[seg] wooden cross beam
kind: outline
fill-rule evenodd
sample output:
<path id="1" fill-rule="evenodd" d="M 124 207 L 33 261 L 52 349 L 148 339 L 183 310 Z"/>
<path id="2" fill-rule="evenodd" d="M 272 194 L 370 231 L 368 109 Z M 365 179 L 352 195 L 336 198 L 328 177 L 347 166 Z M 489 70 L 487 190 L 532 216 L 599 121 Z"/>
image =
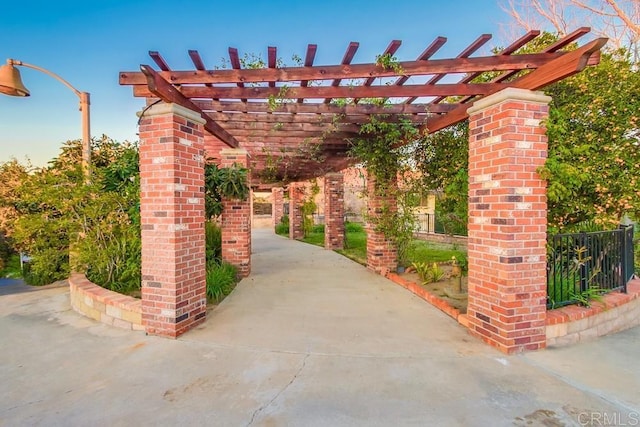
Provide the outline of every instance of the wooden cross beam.
<path id="1" fill-rule="evenodd" d="M 218 124 L 202 112 L 203 111 L 177 89 L 167 81 L 148 65 L 141 65 L 141 71 L 146 76 L 148 89 L 152 95 L 157 97 L 168 103 L 174 103 L 182 106 L 200 114 L 205 121 L 204 129 L 218 138 L 230 147 L 237 148 L 239 145 L 238 141 Z"/>

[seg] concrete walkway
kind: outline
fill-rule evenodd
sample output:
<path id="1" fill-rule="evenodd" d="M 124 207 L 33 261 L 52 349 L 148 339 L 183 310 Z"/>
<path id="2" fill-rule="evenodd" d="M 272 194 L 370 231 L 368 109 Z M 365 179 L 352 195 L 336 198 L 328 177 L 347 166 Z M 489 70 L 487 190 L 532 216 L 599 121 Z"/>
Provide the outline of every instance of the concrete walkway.
<path id="1" fill-rule="evenodd" d="M 277 237 L 268 230 L 254 231 L 253 276 L 242 281 L 231 296 L 209 313 L 208 322 L 175 341 L 119 330 L 83 318 L 69 308 L 68 289 L 56 285 L 24 293 L 24 285 L 0 285 L 0 425 L 95 425 L 328 426 L 389 426 L 640 425 L 640 330 L 636 329 L 566 349 L 550 350 L 519 356 L 505 356 L 477 341 L 453 320 L 405 290 L 330 251 Z"/>

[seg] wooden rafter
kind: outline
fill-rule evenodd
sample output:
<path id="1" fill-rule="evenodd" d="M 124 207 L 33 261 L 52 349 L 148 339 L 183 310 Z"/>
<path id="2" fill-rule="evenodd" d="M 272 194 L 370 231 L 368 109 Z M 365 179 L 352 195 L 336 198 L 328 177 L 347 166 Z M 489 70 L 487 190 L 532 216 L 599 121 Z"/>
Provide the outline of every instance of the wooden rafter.
<path id="1" fill-rule="evenodd" d="M 314 61 L 317 49 L 317 45 L 313 44 L 308 44 L 304 62 L 304 67 L 311 67 Z M 309 80 L 301 80 L 300 84 L 302 88 L 303 87 L 308 87 Z M 304 100 L 304 98 L 300 98 L 296 101 L 301 104 Z"/>
<path id="2" fill-rule="evenodd" d="M 389 44 L 385 50 L 380 56 L 384 56 L 388 55 L 393 56 L 401 45 L 401 40 L 392 40 Z M 374 81 L 375 81 L 375 77 L 368 77 L 361 86 L 371 86 Z M 354 104 L 358 104 L 360 98 L 356 98 L 353 100 Z"/>
<path id="3" fill-rule="evenodd" d="M 491 34 L 484 34 L 479 37 L 462 51 L 455 59 L 459 60 L 467 58 L 472 54 L 479 49 L 491 39 Z M 447 72 L 441 72 L 436 74 L 424 84 L 427 85 L 433 85 L 435 84 L 447 75 Z M 404 102 L 409 104 L 415 101 L 419 97 L 410 97 Z"/>
<path id="4" fill-rule="evenodd" d="M 351 42 L 348 47 L 345 53 L 341 62 L 341 65 L 345 66 L 350 64 L 356 52 L 359 47 L 359 43 L 355 42 Z M 338 77 L 331 82 L 331 86 L 335 87 L 339 86 L 342 78 Z M 332 101 L 328 97 L 324 102 L 328 104 Z"/>

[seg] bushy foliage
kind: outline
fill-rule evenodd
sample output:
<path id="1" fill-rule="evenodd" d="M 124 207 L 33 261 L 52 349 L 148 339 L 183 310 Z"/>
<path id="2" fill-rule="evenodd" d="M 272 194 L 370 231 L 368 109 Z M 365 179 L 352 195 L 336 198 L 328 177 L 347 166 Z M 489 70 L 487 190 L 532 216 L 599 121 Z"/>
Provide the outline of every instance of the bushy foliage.
<path id="1" fill-rule="evenodd" d="M 69 141 L 63 145 L 60 156 L 52 160 L 46 167 L 19 174 L 20 179 L 4 202 L 15 212 L 8 228 L 14 242 L 14 248 L 31 256 L 24 278 L 28 283 L 40 285 L 68 277 L 71 267 L 86 272 L 89 279 L 110 289 L 126 292 L 140 287 L 139 188 L 137 146 L 127 143 L 121 144 L 104 136 L 93 141 L 93 175 L 90 183 L 86 182 L 80 167 L 81 141 Z M 10 164 L 9 169 L 16 171 L 16 164 Z M 72 257 L 70 261 L 70 246 Z"/>
<path id="2" fill-rule="evenodd" d="M 632 64 L 626 52 L 610 52 L 602 55 L 600 64 L 596 67 L 590 67 L 578 75 L 549 87 L 547 93 L 553 97 L 547 128 L 549 139 L 549 156 L 541 175 L 548 180 L 549 224 L 560 229 L 568 225 L 589 220 L 603 224 L 617 224 L 626 213 L 635 218 L 640 218 L 640 172 L 638 168 L 640 161 L 640 76 L 637 69 L 639 64 Z"/>
<path id="3" fill-rule="evenodd" d="M 280 222 L 275 226 L 275 230 L 276 234 L 281 235 L 288 236 L 289 234 L 289 226 L 290 228 L 289 220 L 289 216 L 287 215 L 283 215 Z"/>
<path id="4" fill-rule="evenodd" d="M 222 198 L 245 200 L 248 198 L 250 190 L 248 183 L 248 170 L 235 164 L 231 167 L 227 168 L 220 168 L 214 163 L 210 161 L 205 166 L 205 215 L 207 220 L 220 216 L 223 208 L 222 202 Z"/>
<path id="5" fill-rule="evenodd" d="M 213 222 L 207 221 L 205 224 L 205 237 L 206 259 L 207 263 L 210 262 L 215 262 L 220 263 L 222 258 L 221 256 L 222 240 L 222 236 L 221 229 L 219 225 Z"/>
<path id="6" fill-rule="evenodd" d="M 207 263 L 206 274 L 206 287 L 207 299 L 211 302 L 218 303 L 232 291 L 237 282 L 237 267 L 225 262 L 218 263 L 213 261 Z"/>

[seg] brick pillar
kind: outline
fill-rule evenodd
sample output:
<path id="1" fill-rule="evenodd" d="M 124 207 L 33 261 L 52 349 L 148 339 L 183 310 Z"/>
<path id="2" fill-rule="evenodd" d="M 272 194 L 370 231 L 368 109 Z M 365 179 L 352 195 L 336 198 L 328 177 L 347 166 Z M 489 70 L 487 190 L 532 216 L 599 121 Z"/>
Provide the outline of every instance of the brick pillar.
<path id="1" fill-rule="evenodd" d="M 325 249 L 333 250 L 344 248 L 345 229 L 344 226 L 344 178 L 342 174 L 338 173 L 330 173 L 325 176 L 324 188 L 325 194 L 324 200 L 325 206 L 324 210 L 325 224 Z"/>
<path id="2" fill-rule="evenodd" d="M 518 89 L 506 89 L 474 103 L 469 110 L 469 203 L 468 248 L 469 271 L 468 284 L 469 292 L 468 315 L 470 331 L 485 341 L 507 353 L 544 348 L 546 344 L 545 331 L 546 303 L 546 229 L 547 219 L 546 184 L 537 173 L 537 169 L 544 164 L 547 154 L 547 138 L 541 121 L 547 117 L 550 98 L 540 92 Z"/>
<path id="3" fill-rule="evenodd" d="M 251 219 L 252 215 L 251 208 L 251 192 L 247 200 L 235 200 L 223 199 L 223 211 L 221 217 L 222 246 L 221 255 L 223 260 L 236 266 L 240 277 L 246 277 L 250 274 L 251 268 Z M 240 149 L 224 149 L 220 151 L 220 168 L 230 167 L 236 164 L 242 167 L 249 168 L 249 156 L 246 150 Z"/>
<path id="4" fill-rule="evenodd" d="M 204 170 L 203 121 L 199 114 L 175 104 L 160 103 L 144 112 L 139 126 L 140 146 L 142 268 L 142 321 L 147 333 L 175 338 L 205 320 L 206 310 L 204 207 Z"/>
<path id="5" fill-rule="evenodd" d="M 367 267 L 377 273 L 384 275 L 390 271 L 395 271 L 397 268 L 397 249 L 394 243 L 387 239 L 384 234 L 375 230 L 375 224 L 370 220 L 378 217 L 384 207 L 394 210 L 397 208 L 397 200 L 393 197 L 377 195 L 375 177 L 370 173 L 367 178 L 367 191 L 368 195 L 367 208 L 367 222 L 366 226 L 367 242 Z"/>
<path id="6" fill-rule="evenodd" d="M 304 186 L 299 183 L 291 183 L 289 186 L 289 201 L 290 205 L 289 212 L 289 235 L 290 239 L 300 239 L 304 237 L 304 227 L 302 209 L 302 205 L 304 201 Z"/>
<path id="7" fill-rule="evenodd" d="M 272 188 L 272 215 L 273 223 L 274 227 L 280 223 L 284 213 L 283 202 L 284 204 L 284 195 L 283 188 Z"/>

